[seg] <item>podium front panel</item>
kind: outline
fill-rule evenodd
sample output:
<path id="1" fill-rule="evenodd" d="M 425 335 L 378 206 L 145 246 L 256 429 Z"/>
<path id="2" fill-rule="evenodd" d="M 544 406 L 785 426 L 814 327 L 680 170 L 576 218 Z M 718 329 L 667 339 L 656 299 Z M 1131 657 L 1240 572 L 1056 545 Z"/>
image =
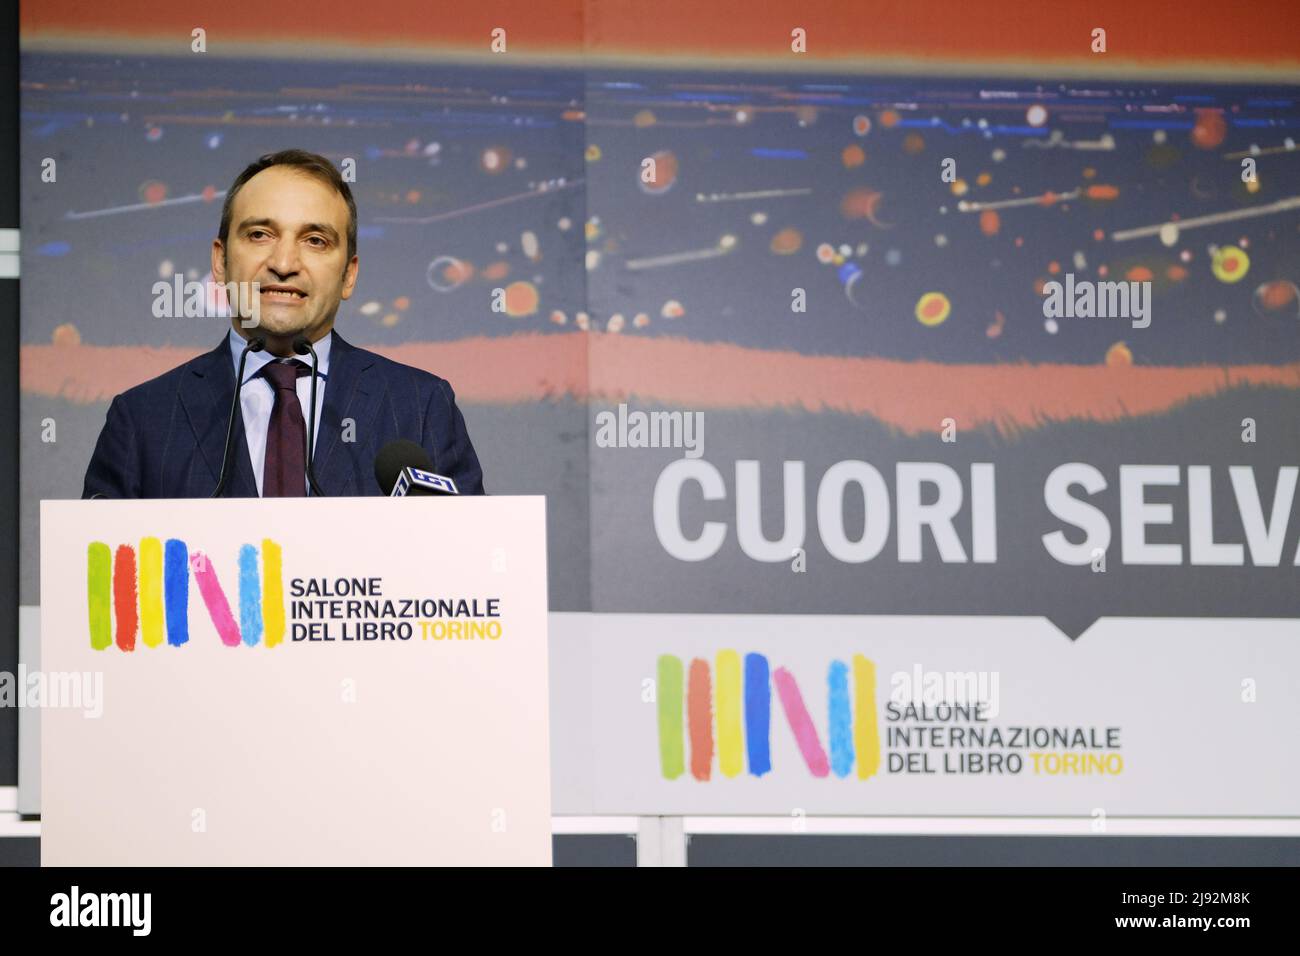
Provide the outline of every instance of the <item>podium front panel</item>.
<path id="1" fill-rule="evenodd" d="M 177 864 L 550 864 L 551 843 L 547 671 L 547 600 L 544 498 L 538 497 L 390 499 L 261 499 L 214 501 L 43 501 L 41 510 L 43 863 L 47 865 Z"/>

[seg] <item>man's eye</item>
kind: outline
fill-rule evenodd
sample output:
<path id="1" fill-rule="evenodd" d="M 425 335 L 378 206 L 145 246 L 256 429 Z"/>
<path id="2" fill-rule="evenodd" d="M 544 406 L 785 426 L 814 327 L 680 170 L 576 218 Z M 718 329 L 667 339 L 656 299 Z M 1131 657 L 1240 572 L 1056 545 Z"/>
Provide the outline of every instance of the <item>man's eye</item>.
<path id="1" fill-rule="evenodd" d="M 262 230 L 255 230 L 249 233 L 249 239 L 254 238 L 257 236 L 267 234 Z"/>
<path id="2" fill-rule="evenodd" d="M 321 237 L 317 236 L 314 236 L 309 238 L 312 240 L 310 241 L 319 242 L 321 247 L 328 245 L 327 241 Z"/>

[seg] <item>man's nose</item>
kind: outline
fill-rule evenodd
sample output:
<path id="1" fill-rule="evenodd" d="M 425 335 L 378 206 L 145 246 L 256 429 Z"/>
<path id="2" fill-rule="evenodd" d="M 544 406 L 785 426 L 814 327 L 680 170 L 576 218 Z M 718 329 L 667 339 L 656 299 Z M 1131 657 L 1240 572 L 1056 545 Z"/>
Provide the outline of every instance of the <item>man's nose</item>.
<path id="1" fill-rule="evenodd" d="M 283 237 L 271 251 L 268 266 L 276 275 L 278 279 L 283 280 L 296 273 L 299 269 L 299 251 L 297 243 L 290 237 Z"/>

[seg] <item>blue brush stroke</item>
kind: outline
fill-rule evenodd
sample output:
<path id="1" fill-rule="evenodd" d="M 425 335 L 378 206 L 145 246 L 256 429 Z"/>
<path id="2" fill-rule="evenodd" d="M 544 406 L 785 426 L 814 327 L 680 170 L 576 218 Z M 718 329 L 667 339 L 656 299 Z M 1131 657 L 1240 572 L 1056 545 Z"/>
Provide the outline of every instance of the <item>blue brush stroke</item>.
<path id="1" fill-rule="evenodd" d="M 742 102 L 743 98 L 739 95 L 713 92 L 697 91 L 677 91 L 669 95 L 674 99 L 689 102 L 716 102 L 723 103 Z"/>
<path id="2" fill-rule="evenodd" d="M 1261 119 L 1233 118 L 1231 122 L 1234 128 L 1275 128 L 1286 129 L 1295 127 L 1299 124 L 1292 120 L 1280 119 Z"/>
<path id="3" fill-rule="evenodd" d="M 1141 129 L 1175 131 L 1190 130 L 1196 125 L 1191 121 L 1181 121 L 1163 117 L 1154 119 L 1130 119 L 1126 120 L 1114 119 L 1108 121 L 1108 128 L 1115 129 Z"/>
<path id="4" fill-rule="evenodd" d="M 782 149 L 766 147 L 752 148 L 749 153 L 757 158 L 802 160 L 809 158 L 809 154 L 804 150 L 794 149 Z"/>
<path id="5" fill-rule="evenodd" d="M 254 546 L 246 544 L 241 547 L 239 554 L 239 586 L 240 626 L 243 643 L 249 646 L 255 646 L 260 642 L 263 631 L 260 580 L 258 568 L 258 551 Z"/>
<path id="6" fill-rule="evenodd" d="M 770 748 L 770 715 L 771 699 L 769 666 L 767 658 L 760 654 L 750 653 L 745 656 L 745 676 L 744 693 L 745 731 L 749 773 L 754 776 L 760 776 L 771 771 Z"/>
<path id="7" fill-rule="evenodd" d="M 164 561 L 164 581 L 165 615 L 168 645 L 181 646 L 188 642 L 189 560 L 187 543 L 178 539 L 168 539 L 165 544 Z"/>
<path id="8" fill-rule="evenodd" d="M 855 757 L 851 730 L 852 718 L 849 691 L 849 668 L 843 661 L 833 660 L 828 671 L 829 735 L 831 770 L 840 778 L 846 777 L 851 771 Z"/>
<path id="9" fill-rule="evenodd" d="M 965 133 L 1000 133 L 1042 138 L 1047 136 L 1049 131 L 1044 127 L 1006 125 L 1002 124 L 988 124 L 983 127 L 966 123 L 962 125 L 950 124 L 937 117 L 926 119 L 899 119 L 895 125 L 900 128 L 914 128 L 932 130 L 942 130 L 950 134 L 959 135 Z"/>

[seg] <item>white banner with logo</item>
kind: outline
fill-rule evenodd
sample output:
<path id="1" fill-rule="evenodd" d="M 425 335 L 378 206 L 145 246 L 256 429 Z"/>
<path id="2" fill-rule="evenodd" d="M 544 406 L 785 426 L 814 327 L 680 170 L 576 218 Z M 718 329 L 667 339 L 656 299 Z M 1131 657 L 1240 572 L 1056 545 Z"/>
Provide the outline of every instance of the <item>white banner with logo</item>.
<path id="1" fill-rule="evenodd" d="M 552 616 L 553 673 L 569 673 L 552 691 L 556 751 L 555 806 L 558 813 L 662 814 L 1072 816 L 1102 821 L 1108 816 L 1296 816 L 1300 808 L 1294 737 L 1300 718 L 1300 647 L 1295 620 L 1103 619 L 1074 642 L 1044 619 L 1006 617 L 594 614 Z M 589 658 L 589 695 L 581 691 L 580 669 L 566 665 L 584 654 Z"/>

